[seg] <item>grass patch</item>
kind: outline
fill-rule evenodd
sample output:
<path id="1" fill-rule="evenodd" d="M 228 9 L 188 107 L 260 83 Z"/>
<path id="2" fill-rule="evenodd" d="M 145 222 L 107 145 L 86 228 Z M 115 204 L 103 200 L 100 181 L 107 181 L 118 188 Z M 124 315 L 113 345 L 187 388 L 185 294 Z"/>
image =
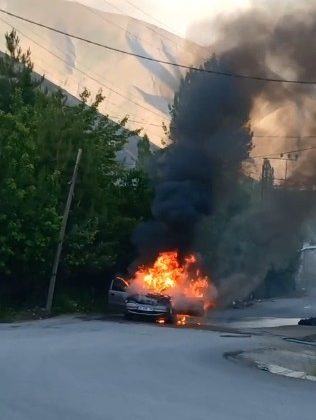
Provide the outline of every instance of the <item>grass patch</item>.
<path id="1" fill-rule="evenodd" d="M 37 320 L 46 318 L 47 316 L 45 309 L 37 307 L 31 308 L 22 308 L 18 309 L 4 305 L 0 305 L 0 322 L 17 322 L 22 321 Z"/>
<path id="2" fill-rule="evenodd" d="M 13 308 L 3 305 L 0 304 L 0 322 L 13 322 L 16 316 L 16 312 Z"/>
<path id="3" fill-rule="evenodd" d="M 83 303 L 76 299 L 70 297 L 66 295 L 62 296 L 59 296 L 54 302 L 52 310 L 54 314 L 58 315 L 62 314 L 83 313 L 89 312 L 89 307 Z"/>
<path id="4" fill-rule="evenodd" d="M 105 302 L 105 295 L 101 294 L 91 294 L 81 292 L 74 294 L 72 290 L 67 292 L 56 294 L 53 301 L 52 314 L 53 316 L 65 314 L 87 314 L 104 313 L 107 309 Z M 0 322 L 14 322 L 45 319 L 45 318 L 49 317 L 44 307 L 44 302 L 42 307 L 30 304 L 11 306 L 8 304 L 0 304 Z"/>
<path id="5" fill-rule="evenodd" d="M 56 295 L 55 300 L 53 304 L 53 313 L 57 315 L 64 314 L 87 313 L 97 313 L 95 312 L 103 313 L 105 310 L 105 305 L 104 298 L 96 299 L 89 295 L 79 294 L 76 296 L 70 293 L 63 293 L 65 294 Z"/>

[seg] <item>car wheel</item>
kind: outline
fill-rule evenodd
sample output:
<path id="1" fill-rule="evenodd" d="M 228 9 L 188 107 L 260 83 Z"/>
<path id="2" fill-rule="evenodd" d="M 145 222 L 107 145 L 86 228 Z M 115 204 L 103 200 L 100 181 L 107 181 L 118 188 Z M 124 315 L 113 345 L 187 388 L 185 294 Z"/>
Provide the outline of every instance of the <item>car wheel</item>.
<path id="1" fill-rule="evenodd" d="M 169 324 L 174 324 L 175 322 L 175 317 L 172 311 L 169 311 L 171 312 L 167 315 L 166 319 L 166 323 Z"/>

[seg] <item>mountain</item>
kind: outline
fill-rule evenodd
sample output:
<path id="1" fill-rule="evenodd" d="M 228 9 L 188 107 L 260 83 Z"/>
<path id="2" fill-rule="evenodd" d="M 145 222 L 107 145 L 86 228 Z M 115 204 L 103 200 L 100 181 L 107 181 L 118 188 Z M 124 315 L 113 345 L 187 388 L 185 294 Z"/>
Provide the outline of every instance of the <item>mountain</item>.
<path id="1" fill-rule="evenodd" d="M 3 34 L 13 26 L 17 30 L 23 48 L 31 48 L 35 71 L 46 76 L 50 81 L 66 90 L 76 98 L 85 86 L 94 94 L 101 87 L 106 99 L 100 111 L 109 115 L 115 121 L 128 114 L 130 118 L 130 128 L 142 127 L 156 145 L 160 145 L 163 135 L 162 122 L 169 122 L 168 104 L 172 103 L 174 93 L 183 73 L 177 68 L 162 64 L 143 60 L 133 56 L 112 51 L 83 42 L 33 25 L 1 13 L 0 18 L 0 29 Z M 1 8 L 24 17 L 84 38 L 130 52 L 189 65 L 197 65 L 207 56 L 205 49 L 153 25 L 122 15 L 101 12 L 79 4 L 62 0 L 47 1 L 39 0 L 0 0 Z M 5 47 L 4 35 L 0 40 L 0 50 L 4 51 Z"/>
<path id="2" fill-rule="evenodd" d="M 123 150 L 119 152 L 117 156 L 118 160 L 122 161 L 126 165 L 130 167 L 134 167 L 137 161 L 138 157 L 138 143 L 143 140 L 140 136 L 134 135 L 128 138 L 129 139 Z M 43 81 L 42 86 L 43 90 L 50 92 L 57 91 L 60 87 L 55 84 L 46 78 Z M 67 104 L 70 106 L 75 106 L 79 104 L 80 100 L 76 97 L 72 95 L 65 89 L 61 88 L 63 93 L 67 96 Z M 150 146 L 153 152 L 154 151 L 158 150 L 158 147 L 154 144 L 150 142 Z M 34 78 L 39 80 L 42 76 L 35 72 L 34 73 Z M 0 57 L 3 57 L 5 54 L 0 51 Z"/>

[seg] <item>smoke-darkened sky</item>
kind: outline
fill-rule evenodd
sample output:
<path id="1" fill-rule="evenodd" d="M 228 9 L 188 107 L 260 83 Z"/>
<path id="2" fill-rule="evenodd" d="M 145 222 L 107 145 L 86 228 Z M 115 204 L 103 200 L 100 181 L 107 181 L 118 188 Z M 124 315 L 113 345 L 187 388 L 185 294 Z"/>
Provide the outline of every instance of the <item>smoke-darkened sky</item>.
<path id="1" fill-rule="evenodd" d="M 134 238 L 141 255 L 146 256 L 150 251 L 154 254 L 161 250 L 177 249 L 185 253 L 195 251 L 196 230 L 203 221 L 209 223 L 222 212 L 230 201 L 242 178 L 242 163 L 248 159 L 251 148 L 251 116 L 254 105 L 259 98 L 271 107 L 279 108 L 293 102 L 312 116 L 316 115 L 315 89 L 312 85 L 280 83 L 242 78 L 224 77 L 193 71 L 184 79 L 175 98 L 170 129 L 172 143 L 158 163 L 159 177 L 155 187 L 155 196 L 152 207 L 153 220 L 143 224 L 137 229 Z M 306 192 L 291 187 L 299 185 L 304 170 L 304 187 L 316 187 L 315 154 L 307 152 L 289 176 L 284 189 L 276 190 L 262 202 L 257 200 L 251 201 L 240 211 L 232 217 L 227 217 L 217 244 L 212 246 L 218 250 L 218 262 L 212 268 L 222 280 L 226 277 L 242 279 L 243 284 L 259 284 L 271 268 L 285 270 L 300 246 L 304 225 L 314 215 L 316 207 L 315 193 L 311 190 Z M 291 80 L 315 80 L 316 49 L 314 44 L 316 37 L 316 8 L 310 6 L 299 9 L 294 13 L 275 20 L 268 11 L 251 10 L 223 20 L 219 26 L 216 58 L 212 58 L 204 64 L 207 69 L 238 74 L 280 78 L 281 69 L 291 69 Z M 305 118 L 295 124 L 298 135 L 307 129 L 314 130 L 314 119 Z M 211 251 L 205 239 L 206 248 L 201 250 L 206 254 Z"/>

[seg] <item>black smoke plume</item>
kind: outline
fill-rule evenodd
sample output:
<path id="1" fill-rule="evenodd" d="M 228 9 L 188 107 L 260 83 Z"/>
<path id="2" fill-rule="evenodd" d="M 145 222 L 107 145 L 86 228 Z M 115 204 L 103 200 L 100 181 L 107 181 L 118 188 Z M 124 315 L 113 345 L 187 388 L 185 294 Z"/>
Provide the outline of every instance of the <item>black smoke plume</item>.
<path id="1" fill-rule="evenodd" d="M 158 180 L 155 187 L 155 197 L 152 207 L 153 220 L 138 227 L 134 236 L 141 260 L 154 258 L 159 251 L 177 249 L 183 252 L 198 250 L 207 254 L 208 250 L 199 248 L 200 237 L 206 234 L 200 226 L 207 226 L 218 213 L 228 206 L 242 176 L 243 163 L 248 159 L 252 144 L 250 115 L 256 100 L 260 98 L 277 108 L 291 101 L 309 106 L 307 113 L 315 117 L 315 87 L 311 85 L 282 83 L 214 75 L 201 72 L 190 71 L 182 81 L 174 100 L 170 130 L 172 143 L 162 154 L 157 163 Z M 282 189 L 275 191 L 263 202 L 257 199 L 225 222 L 217 247 L 216 267 L 210 268 L 217 273 L 218 281 L 235 283 L 255 287 L 260 282 L 271 267 L 283 268 L 288 264 L 289 258 L 298 248 L 304 223 L 314 216 L 315 208 L 315 194 L 310 191 L 300 191 L 297 187 L 301 174 L 305 173 L 303 181 L 310 187 L 316 185 L 316 166 L 313 162 L 316 155 L 307 152 Z M 270 78 L 288 78 L 296 80 L 316 80 L 316 9 L 297 8 L 295 13 L 274 18 L 260 11 L 253 10 L 223 22 L 217 37 L 217 44 L 212 46 L 217 55 L 203 65 L 205 69 Z M 313 117 L 305 119 L 305 125 L 296 127 L 298 134 L 314 129 L 315 121 Z"/>
<path id="2" fill-rule="evenodd" d="M 141 256 L 152 258 L 160 251 L 178 249 L 182 254 L 192 250 L 197 224 L 206 216 L 210 215 L 216 207 L 216 203 L 232 189 L 240 174 L 242 161 L 248 157 L 251 145 L 251 136 L 247 126 L 252 102 L 251 97 L 244 94 L 242 86 L 237 80 L 211 76 L 200 73 L 189 73 L 183 81 L 179 93 L 175 98 L 175 104 L 172 111 L 172 121 L 170 132 L 173 142 L 162 154 L 157 163 L 158 180 L 155 189 L 155 196 L 152 206 L 153 221 L 140 225 L 135 234 L 134 238 Z M 213 57 L 204 68 L 220 69 L 224 65 Z"/>

